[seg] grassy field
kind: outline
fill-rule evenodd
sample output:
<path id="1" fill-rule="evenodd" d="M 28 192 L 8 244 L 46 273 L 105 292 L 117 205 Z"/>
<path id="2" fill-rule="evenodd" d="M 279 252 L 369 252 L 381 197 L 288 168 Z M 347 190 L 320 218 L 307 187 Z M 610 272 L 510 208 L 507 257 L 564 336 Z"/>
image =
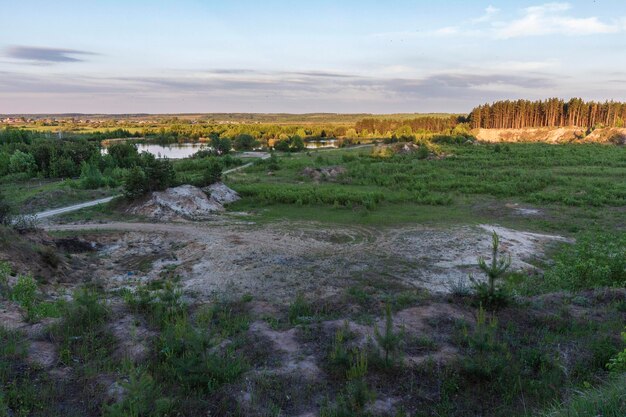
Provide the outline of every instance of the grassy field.
<path id="1" fill-rule="evenodd" d="M 305 293 L 271 306 L 260 294 L 237 296 L 228 293 L 207 297 L 185 291 L 175 265 L 164 265 L 147 279 L 153 260 L 138 267 L 139 285 L 108 291 L 91 268 L 100 255 L 63 252 L 43 240 L 32 241 L 0 227 L 0 252 L 43 265 L 46 279 L 24 276 L 0 263 L 0 300 L 5 306 L 24 312 L 24 326 L 39 326 L 42 320 L 53 320 L 34 341 L 51 344 L 57 353 L 55 368 L 72 370 L 60 383 L 29 361 L 30 334 L 0 328 L 0 415 L 39 416 L 268 416 L 301 415 L 313 409 L 319 416 L 486 417 L 623 417 L 626 413 L 624 382 L 626 340 L 620 337 L 626 321 L 626 148 L 617 146 L 517 144 L 501 145 L 430 145 L 427 152 L 396 153 L 364 148 L 282 154 L 226 176 L 225 181 L 245 198 L 229 207 L 230 212 L 246 211 L 259 228 L 286 221 L 315 221 L 321 234 L 337 225 L 366 225 L 367 229 L 421 225 L 445 226 L 495 223 L 521 230 L 546 231 L 575 238 L 575 242 L 553 246 L 539 273 L 519 271 L 502 275 L 503 303 L 495 307 L 469 287 L 452 287 L 449 294 L 430 293 L 383 274 L 360 269 L 350 278 L 329 273 L 331 281 L 345 282 L 329 298 Z M 35 182 L 2 186 L 15 204 L 25 204 L 69 184 Z M 124 200 L 65 215 L 64 220 L 144 220 L 126 216 Z M 65 275 L 72 266 L 83 270 L 71 300 L 51 302 L 46 295 L 57 290 L 43 283 Z M 175 161 L 177 180 L 198 180 L 209 167 L 210 159 Z M 169 248 L 151 238 L 129 243 L 160 259 Z M 286 367 L 312 360 L 318 376 L 308 379 L 304 367 L 295 374 L 283 373 Z M 88 239 L 123 245 L 123 235 L 89 232 Z M 144 350 L 139 359 L 118 355 L 127 339 Z M 231 238 L 242 251 L 241 231 L 233 227 Z M 111 399 L 110 387 L 121 387 L 122 399 Z M 187 251 L 182 235 L 176 237 L 177 250 Z M 118 323 L 130 324 L 120 340 Z M 55 233 L 53 238 L 71 238 L 74 233 Z M 279 350 L 277 342 L 286 341 L 287 350 Z M 117 259 L 100 273 L 116 268 Z"/>
<path id="2" fill-rule="evenodd" d="M 95 190 L 89 190 L 81 189 L 74 180 L 46 179 L 33 179 L 28 181 L 5 182 L 0 183 L 0 191 L 13 208 L 16 213 L 25 214 L 35 213 L 43 210 L 57 208 L 92 200 L 109 196 L 119 194 L 120 188 L 103 188 Z"/>
<path id="3" fill-rule="evenodd" d="M 508 145 L 441 145 L 437 150 L 440 156 L 420 160 L 417 153 L 384 157 L 373 157 L 370 149 L 321 151 L 281 156 L 273 167 L 267 159 L 244 171 L 228 175 L 226 182 L 246 198 L 233 206 L 232 210 L 253 210 L 266 219 L 288 218 L 321 219 L 327 221 L 387 224 L 428 221 L 459 222 L 479 222 L 495 218 L 509 224 L 525 224 L 534 229 L 569 232 L 576 232 L 585 228 L 626 227 L 626 181 L 626 148 L 596 145 L 575 145 L 555 146 L 540 144 L 512 144 Z M 340 165 L 346 172 L 333 178 L 314 178 L 304 173 L 306 168 L 321 169 Z M 539 210 L 538 215 L 522 216 L 507 208 L 515 205 Z"/>

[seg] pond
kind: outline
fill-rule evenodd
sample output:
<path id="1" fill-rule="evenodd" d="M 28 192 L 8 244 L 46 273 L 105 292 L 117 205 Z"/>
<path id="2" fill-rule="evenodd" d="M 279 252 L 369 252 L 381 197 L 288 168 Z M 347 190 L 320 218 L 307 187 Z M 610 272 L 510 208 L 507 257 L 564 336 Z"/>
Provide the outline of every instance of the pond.
<path id="1" fill-rule="evenodd" d="M 135 145 L 139 152 L 147 152 L 158 158 L 179 159 L 190 157 L 199 150 L 208 148 L 208 145 L 203 143 L 177 143 L 164 145 L 151 143 L 140 143 Z M 103 148 L 103 153 L 106 153 L 106 147 Z"/>
<path id="2" fill-rule="evenodd" d="M 323 139 L 325 140 L 314 141 L 310 141 L 305 143 L 307 149 L 329 148 L 337 148 L 337 140 L 335 139 Z"/>

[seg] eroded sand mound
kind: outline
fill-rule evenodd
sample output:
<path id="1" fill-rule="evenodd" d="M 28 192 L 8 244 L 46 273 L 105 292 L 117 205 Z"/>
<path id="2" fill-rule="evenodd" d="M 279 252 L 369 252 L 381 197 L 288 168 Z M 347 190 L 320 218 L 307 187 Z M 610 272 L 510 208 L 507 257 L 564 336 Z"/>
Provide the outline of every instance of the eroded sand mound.
<path id="1" fill-rule="evenodd" d="M 587 134 L 586 129 L 578 127 L 563 127 L 553 128 L 544 127 L 540 128 L 506 129 L 476 129 L 474 132 L 477 139 L 486 142 L 534 142 L 557 143 L 581 142 L 608 143 L 622 144 L 626 143 L 626 128 L 598 128 Z"/>
<path id="2" fill-rule="evenodd" d="M 239 197 L 236 192 L 232 190 L 223 184 L 219 183 L 208 187 L 204 191 L 197 187 L 189 185 L 184 185 L 166 190 L 161 192 L 153 192 L 148 200 L 130 208 L 130 213 L 143 215 L 147 217 L 164 221 L 186 219 L 202 219 L 224 210 L 224 204 L 236 201 Z"/>
<path id="3" fill-rule="evenodd" d="M 240 200 L 239 194 L 235 191 L 231 189 L 223 183 L 219 182 L 211 185 L 202 189 L 210 198 L 212 200 L 222 205 L 224 205 Z"/>

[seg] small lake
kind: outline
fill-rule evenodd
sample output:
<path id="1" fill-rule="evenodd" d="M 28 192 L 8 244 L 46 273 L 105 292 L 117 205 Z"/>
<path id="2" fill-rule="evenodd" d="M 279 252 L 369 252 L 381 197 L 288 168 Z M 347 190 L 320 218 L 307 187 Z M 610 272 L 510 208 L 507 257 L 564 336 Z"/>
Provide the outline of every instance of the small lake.
<path id="1" fill-rule="evenodd" d="M 140 153 L 143 152 L 147 152 L 158 158 L 179 159 L 188 158 L 200 150 L 209 148 L 209 144 L 196 142 L 194 143 L 179 143 L 160 145 L 162 144 L 148 143 L 134 143 Z M 337 148 L 337 139 L 329 139 L 327 140 L 305 142 L 306 149 Z M 107 153 L 106 145 L 102 150 L 103 155 Z"/>
<path id="2" fill-rule="evenodd" d="M 331 148 L 337 148 L 337 140 L 335 139 L 326 139 L 328 140 L 324 140 L 305 142 L 305 145 L 307 149 Z"/>
<path id="3" fill-rule="evenodd" d="M 210 147 L 206 144 L 202 143 L 179 143 L 162 145 L 149 143 L 140 143 L 135 145 L 140 153 L 143 152 L 147 152 L 158 158 L 181 159 L 189 157 L 198 151 Z M 106 146 L 102 151 L 106 154 Z"/>

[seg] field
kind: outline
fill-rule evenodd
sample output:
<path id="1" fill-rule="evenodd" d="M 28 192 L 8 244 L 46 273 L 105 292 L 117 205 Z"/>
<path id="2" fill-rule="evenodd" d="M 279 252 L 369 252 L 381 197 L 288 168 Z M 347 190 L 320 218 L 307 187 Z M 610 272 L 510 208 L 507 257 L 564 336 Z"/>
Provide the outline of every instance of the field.
<path id="1" fill-rule="evenodd" d="M 44 224 L 48 232 L 17 233 L 3 227 L 0 253 L 3 264 L 0 353 L 0 415 L 89 416 L 470 416 L 622 416 L 626 412 L 622 331 L 626 320 L 626 147 L 610 145 L 487 144 L 455 140 L 346 147 L 342 149 L 279 153 L 223 177 L 223 181 L 243 197 L 225 211 L 202 220 L 162 220 L 127 213 L 130 203 L 123 200 L 65 215 Z M 497 256 L 511 264 L 498 278 L 496 294 L 487 293 L 479 256 L 492 260 L 492 231 L 500 237 Z M 49 184 L 2 184 L 12 203 L 23 205 L 62 183 L 54 181 Z M 200 182 L 214 157 L 172 162 L 177 182 Z M 243 162 L 233 157 L 223 167 L 235 167 Z M 89 192 L 112 193 L 117 189 L 101 188 Z"/>

